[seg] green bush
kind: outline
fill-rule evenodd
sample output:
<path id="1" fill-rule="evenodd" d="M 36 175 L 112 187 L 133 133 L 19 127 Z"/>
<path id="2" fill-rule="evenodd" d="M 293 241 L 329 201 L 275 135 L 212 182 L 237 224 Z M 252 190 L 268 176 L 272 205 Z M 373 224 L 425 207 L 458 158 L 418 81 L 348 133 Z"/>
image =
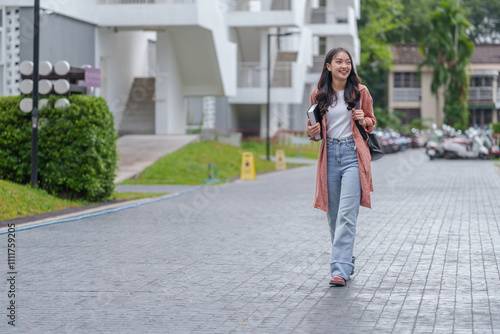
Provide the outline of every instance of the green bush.
<path id="1" fill-rule="evenodd" d="M 493 133 L 500 133 L 500 122 L 496 122 L 498 123 L 491 123 L 492 129 L 493 129 Z"/>
<path id="2" fill-rule="evenodd" d="M 69 96 L 70 107 L 64 110 L 52 108 L 58 97 L 53 96 L 49 98 L 49 107 L 39 110 L 38 186 L 52 194 L 67 198 L 79 198 L 91 201 L 100 201 L 110 198 L 114 190 L 114 180 L 117 163 L 116 137 L 113 118 L 104 99 L 79 95 Z M 19 103 L 23 96 L 0 97 L 0 123 L 2 127 L 0 134 L 0 178 L 22 184 L 31 183 L 31 113 L 27 114 L 20 111 Z"/>

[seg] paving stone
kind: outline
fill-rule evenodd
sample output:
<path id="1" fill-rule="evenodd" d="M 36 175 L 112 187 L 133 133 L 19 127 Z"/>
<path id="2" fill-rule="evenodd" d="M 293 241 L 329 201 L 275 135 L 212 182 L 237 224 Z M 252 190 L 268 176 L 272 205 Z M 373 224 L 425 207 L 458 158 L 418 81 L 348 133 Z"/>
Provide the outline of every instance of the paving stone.
<path id="1" fill-rule="evenodd" d="M 362 208 L 359 215 L 355 247 L 356 271 L 345 288 L 329 288 L 329 235 L 325 214 L 312 208 L 316 167 L 303 167 L 258 176 L 254 181 L 237 181 L 227 185 L 205 187 L 178 197 L 127 210 L 68 223 L 46 226 L 16 233 L 16 262 L 18 273 L 16 303 L 18 310 L 15 329 L 6 322 L 7 284 L 3 279 L 0 301 L 5 314 L 0 331 L 40 333 L 392 333 L 499 333 L 500 323 L 496 316 L 500 311 L 500 209 L 498 199 L 500 180 L 491 161 L 440 160 L 430 161 L 418 150 L 386 156 L 373 164 L 374 192 L 372 196 L 372 210 Z M 0 244 L 7 245 L 6 235 L 0 235 Z M 6 261 L 2 261 L 3 270 L 6 276 Z"/>

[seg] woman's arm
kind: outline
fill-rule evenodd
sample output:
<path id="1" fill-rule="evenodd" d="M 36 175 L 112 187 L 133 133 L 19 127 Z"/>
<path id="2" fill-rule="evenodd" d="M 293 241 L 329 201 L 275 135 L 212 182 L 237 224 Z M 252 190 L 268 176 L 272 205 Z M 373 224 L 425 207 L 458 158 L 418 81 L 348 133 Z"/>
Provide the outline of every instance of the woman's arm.
<path id="1" fill-rule="evenodd" d="M 363 111 L 365 124 L 364 125 L 360 123 L 360 124 L 364 126 L 366 132 L 371 133 L 374 128 L 376 123 L 376 119 L 374 115 L 373 108 L 373 100 L 367 88 L 366 89 L 361 91 L 361 98 L 360 96 L 361 101 L 362 111 Z"/>

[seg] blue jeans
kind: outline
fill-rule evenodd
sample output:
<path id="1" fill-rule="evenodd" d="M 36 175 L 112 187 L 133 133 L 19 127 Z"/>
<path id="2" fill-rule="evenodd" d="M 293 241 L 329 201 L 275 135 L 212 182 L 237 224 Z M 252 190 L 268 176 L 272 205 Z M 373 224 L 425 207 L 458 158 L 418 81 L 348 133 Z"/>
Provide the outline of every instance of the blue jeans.
<path id="1" fill-rule="evenodd" d="M 330 268 L 331 272 L 331 276 L 339 276 L 347 280 L 349 279 L 351 272 L 354 268 L 354 263 L 353 250 L 357 218 L 359 212 L 361 192 L 361 188 L 356 147 L 353 137 L 342 139 L 327 138 L 327 172 L 328 194 L 328 210 L 327 217 L 331 235 L 332 247 Z"/>

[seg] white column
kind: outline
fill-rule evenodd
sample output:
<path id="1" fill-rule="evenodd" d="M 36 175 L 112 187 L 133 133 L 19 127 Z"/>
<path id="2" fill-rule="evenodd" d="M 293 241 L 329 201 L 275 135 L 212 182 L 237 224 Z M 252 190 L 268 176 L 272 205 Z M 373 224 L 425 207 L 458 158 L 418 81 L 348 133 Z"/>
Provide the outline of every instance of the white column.
<path id="1" fill-rule="evenodd" d="M 335 0 L 327 0 L 326 3 L 326 23 L 331 25 L 332 24 L 336 24 L 336 19 L 335 15 L 336 11 Z"/>
<path id="2" fill-rule="evenodd" d="M 278 129 L 280 105 L 271 103 L 270 108 L 270 138 L 274 135 Z M 261 138 L 266 138 L 267 122 L 267 111 L 265 103 L 264 105 L 261 105 L 260 114 L 260 134 Z"/>
<path id="3" fill-rule="evenodd" d="M 166 32 L 157 32 L 157 52 L 156 56 L 157 62 L 156 74 L 155 109 L 155 134 L 184 134 L 186 130 L 187 114 L 185 110 L 182 80 L 174 50 L 173 42 L 168 31 Z"/>
<path id="4" fill-rule="evenodd" d="M 205 130 L 214 130 L 215 128 L 216 110 L 215 104 L 216 102 L 216 98 L 212 96 L 208 96 L 203 98 L 203 115 L 202 128 Z"/>

